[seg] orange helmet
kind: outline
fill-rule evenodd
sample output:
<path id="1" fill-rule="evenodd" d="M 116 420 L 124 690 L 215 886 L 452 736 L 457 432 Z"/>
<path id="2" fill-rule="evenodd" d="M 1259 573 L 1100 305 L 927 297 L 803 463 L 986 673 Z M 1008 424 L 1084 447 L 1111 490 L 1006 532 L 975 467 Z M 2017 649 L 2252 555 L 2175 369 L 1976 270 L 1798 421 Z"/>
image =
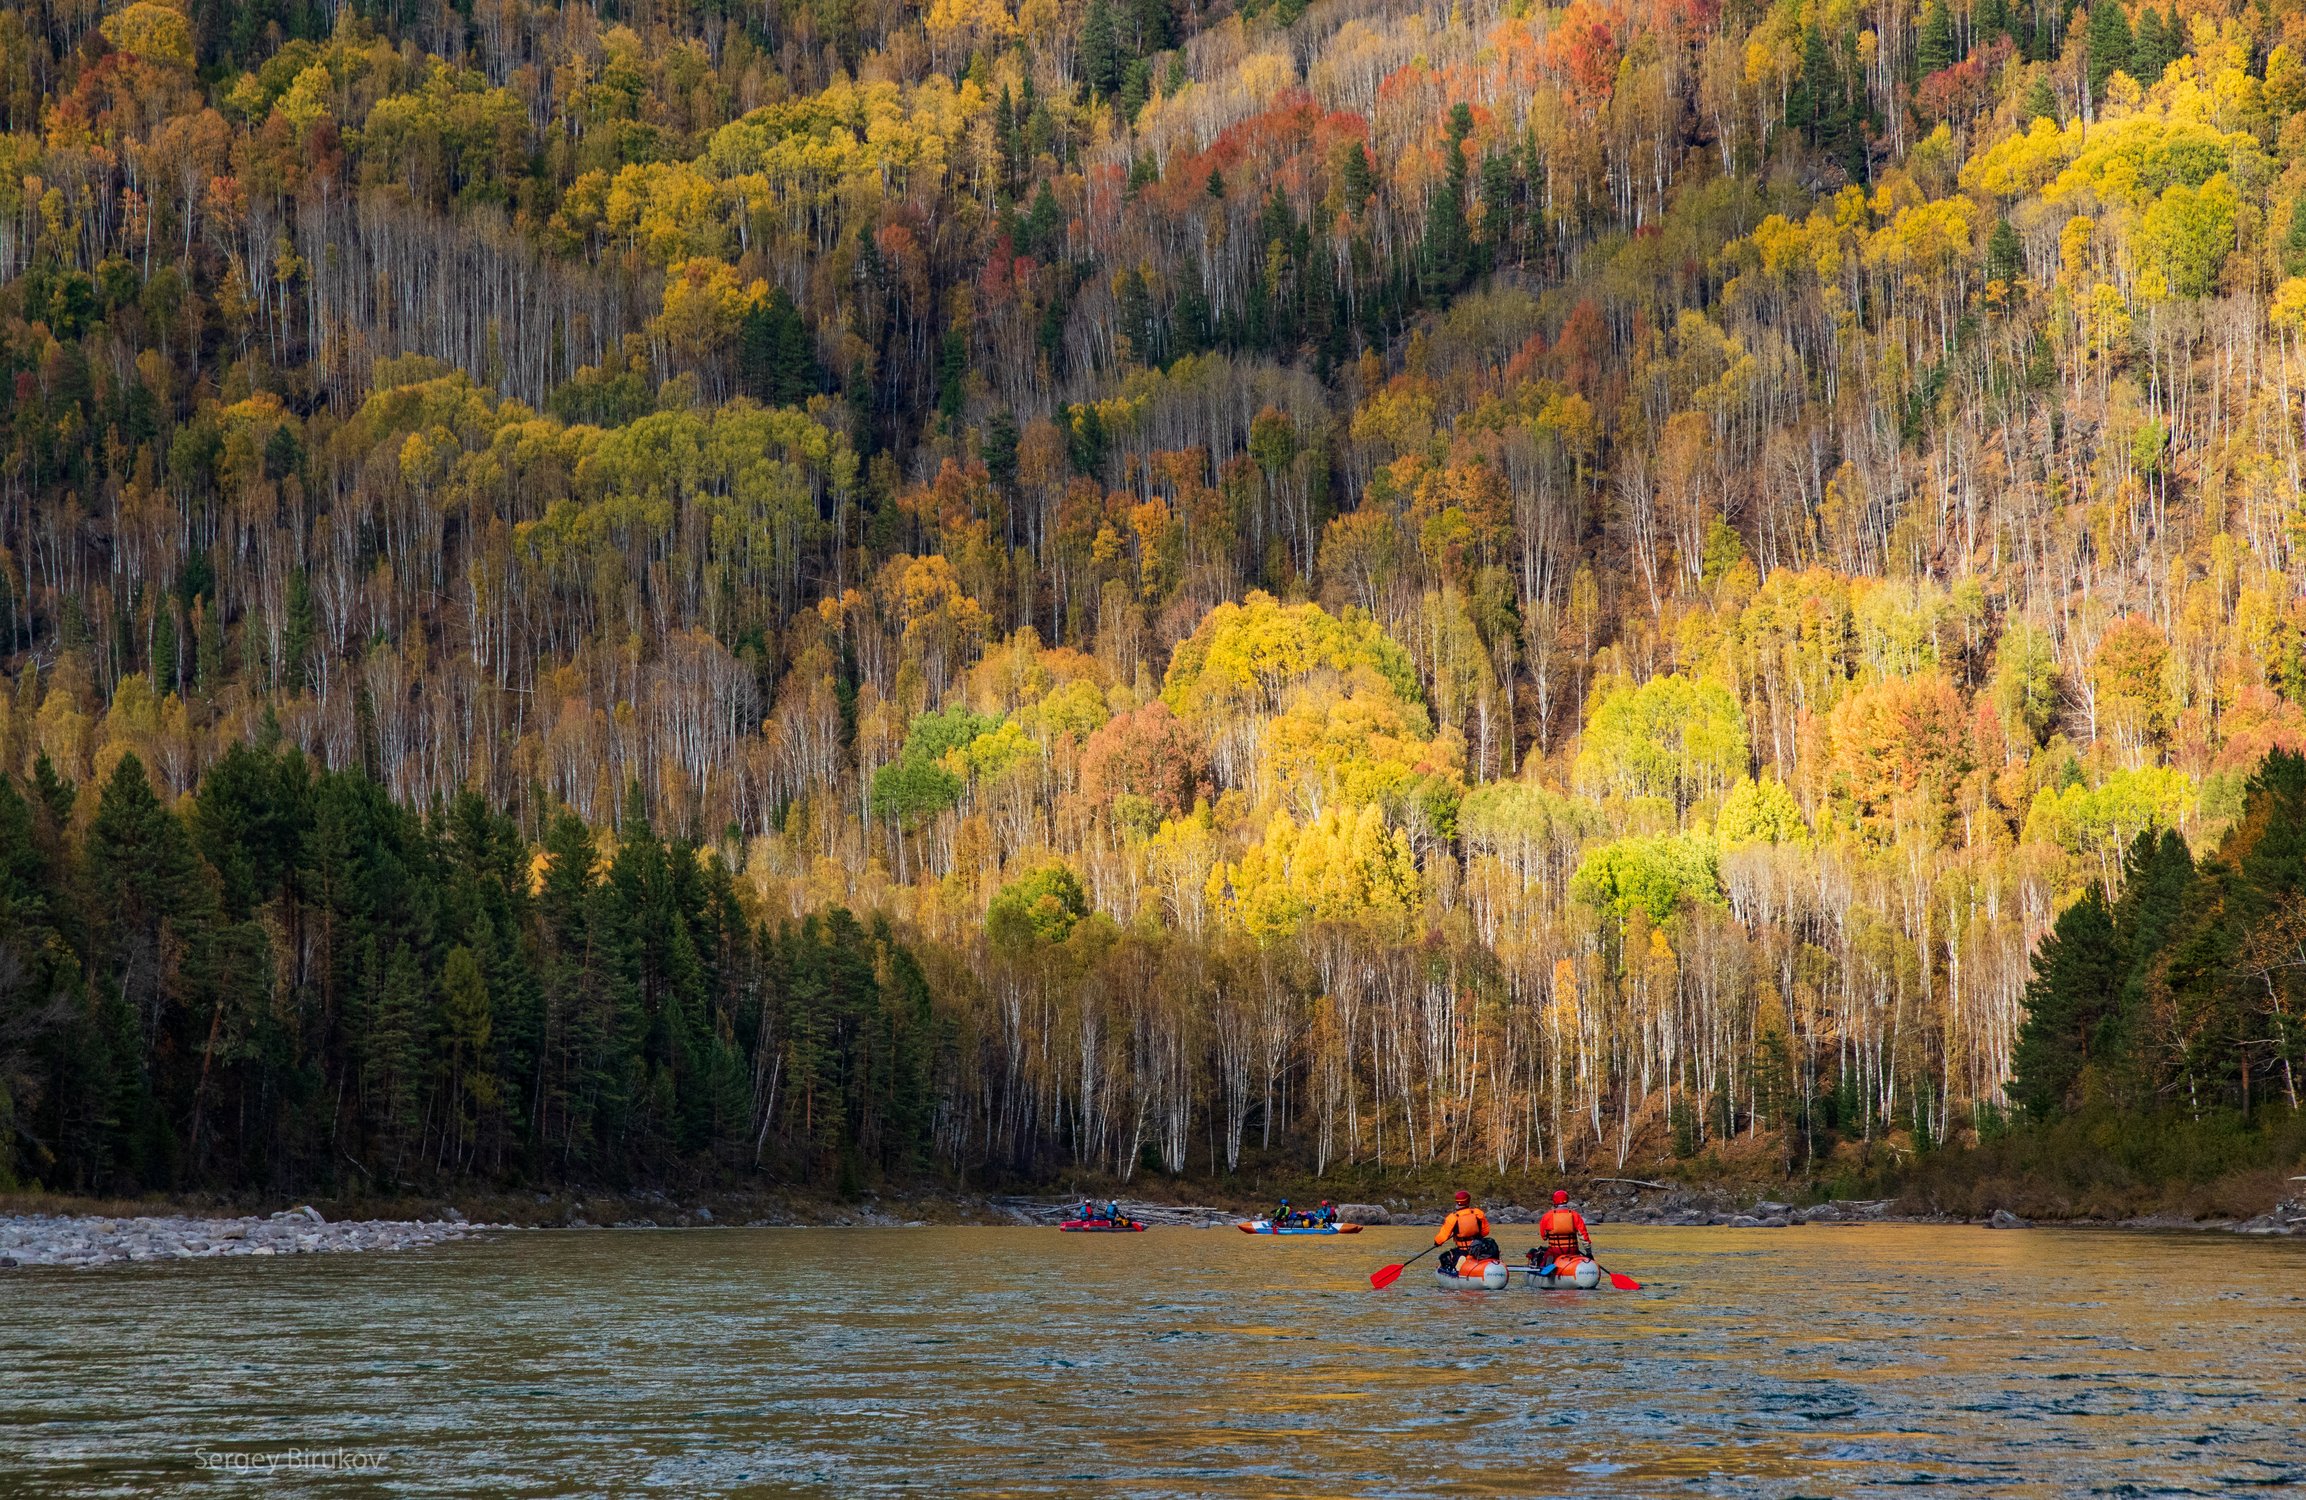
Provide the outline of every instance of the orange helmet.
<path id="1" fill-rule="evenodd" d="M 1458 1190 L 1455 1194 L 1455 1201 L 1460 1204 L 1466 1204 L 1470 1202 L 1470 1194 L 1464 1190 Z"/>
<path id="2" fill-rule="evenodd" d="M 1552 1194 L 1552 1202 L 1556 1205 L 1567 1204 L 1570 1195 L 1564 1190 L 1557 1190 Z"/>

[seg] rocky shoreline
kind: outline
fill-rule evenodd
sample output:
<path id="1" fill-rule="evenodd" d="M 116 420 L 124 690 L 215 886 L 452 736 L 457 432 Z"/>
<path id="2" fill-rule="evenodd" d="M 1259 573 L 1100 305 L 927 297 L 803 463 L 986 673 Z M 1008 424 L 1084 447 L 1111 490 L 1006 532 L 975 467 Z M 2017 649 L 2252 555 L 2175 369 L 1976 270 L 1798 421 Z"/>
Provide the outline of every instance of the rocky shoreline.
<path id="1" fill-rule="evenodd" d="M 1834 1202 L 1802 1208 L 1765 1201 L 1734 1210 L 1707 1207 L 1685 1198 L 1654 1207 L 1619 1207 L 1587 1200 L 1579 1204 L 1589 1222 L 1694 1227 L 1777 1228 L 1805 1224 L 1851 1224 L 1897 1222 L 1940 1222 L 1895 1214 L 1895 1201 Z M 1251 1214 L 1207 1205 L 1175 1205 L 1122 1198 L 1118 1203 L 1124 1215 L 1154 1227 L 1220 1228 L 1232 1226 Z M 988 1199 L 988 1206 L 1009 1222 L 1024 1225 L 1053 1225 L 1074 1216 L 1081 1200 L 1013 1196 Z M 1394 1204 L 1337 1203 L 1338 1216 L 1344 1222 L 1372 1226 L 1433 1226 L 1444 1217 L 1438 1209 L 1418 1210 L 1397 1199 Z M 1543 1212 L 1511 1203 L 1484 1207 L 1494 1225 L 1533 1226 Z"/>
<path id="2" fill-rule="evenodd" d="M 210 1218 L 175 1216 L 108 1217 L 40 1214 L 0 1218 L 0 1270 L 21 1267 L 88 1267 L 198 1259 L 403 1250 L 428 1247 L 517 1226 L 468 1223 L 461 1219 L 328 1221 L 314 1207 L 306 1206 L 262 1217 Z"/>
<path id="3" fill-rule="evenodd" d="M 262 1216 L 212 1217 L 189 1214 L 111 1215 L 63 1212 L 0 1212 L 0 1271 L 36 1267 L 81 1268 L 204 1259 L 424 1249 L 486 1234 L 526 1228 L 669 1228 L 729 1225 L 891 1228 L 957 1223 L 1053 1226 L 1077 1212 L 1080 1198 L 1025 1195 L 914 1198 L 882 1203 L 746 1205 L 750 1212 L 716 1212 L 703 1203 L 684 1209 L 667 1195 L 651 1193 L 613 1205 L 597 1198 L 590 1206 L 600 1222 L 587 1218 L 587 1203 L 549 1200 L 550 1213 L 527 1222 L 473 1222 L 452 1206 L 421 1218 L 328 1218 L 310 1205 Z M 1600 1185 L 1578 1205 L 1591 1224 L 1754 1229 L 1889 1223 L 1971 1225 L 1997 1229 L 2030 1229 L 2034 1222 L 2002 1210 L 1985 1219 L 1899 1212 L 1897 1200 L 1834 1201 L 1800 1206 L 1771 1201 L 1739 1201 L 1723 1190 L 1629 1181 Z M 2075 1227 L 2215 1231 L 2261 1236 L 2306 1236 L 2306 1193 L 2252 1219 L 2189 1219 L 2167 1214 L 2121 1220 L 2044 1221 Z M 1121 1211 L 1153 1228 L 1228 1228 L 1251 1214 L 1237 1208 L 1122 1198 Z M 1441 1222 L 1440 1209 L 1395 1198 L 1386 1203 L 1338 1203 L 1340 1219 L 1366 1225 L 1430 1226 Z M 1542 1210 L 1506 1203 L 1485 1205 L 1492 1222 L 1502 1227 L 1534 1226 Z"/>

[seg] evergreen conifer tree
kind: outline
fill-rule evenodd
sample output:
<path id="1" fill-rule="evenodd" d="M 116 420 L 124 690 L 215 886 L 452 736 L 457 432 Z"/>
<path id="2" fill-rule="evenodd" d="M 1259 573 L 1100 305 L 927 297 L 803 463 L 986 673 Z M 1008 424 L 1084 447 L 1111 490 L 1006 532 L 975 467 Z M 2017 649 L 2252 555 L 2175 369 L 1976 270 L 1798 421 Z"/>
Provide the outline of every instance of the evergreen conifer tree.
<path id="1" fill-rule="evenodd" d="M 737 342 L 737 371 L 740 390 L 770 406 L 797 406 L 822 389 L 822 376 L 808 330 L 789 294 L 781 286 L 746 310 L 739 324 Z"/>
<path id="2" fill-rule="evenodd" d="M 1954 24 L 1943 0 L 1928 0 L 1923 9 L 1916 47 L 1916 62 L 1920 74 L 1925 77 L 1951 66 L 1957 61 Z"/>
<path id="3" fill-rule="evenodd" d="M 2014 228 L 2006 217 L 1998 218 L 1989 232 L 1986 249 L 1985 269 L 1987 277 L 2014 286 L 2024 270 L 2023 247 Z"/>
<path id="4" fill-rule="evenodd" d="M 2116 71 L 2128 72 L 2133 64 L 2133 34 L 2120 0 L 2097 0 L 2090 10 L 2085 34 L 2087 57 L 2086 74 L 2091 100 L 2098 103 L 2104 99 L 2107 82 Z"/>
<path id="5" fill-rule="evenodd" d="M 2040 946 L 2026 994 L 2027 1016 L 2012 1055 L 2011 1097 L 2037 1119 L 2045 1119 L 2070 1107 L 2099 1026 L 2112 1011 L 2120 975 L 2112 923 L 2102 887 L 2093 886 L 2060 916 Z"/>
<path id="6" fill-rule="evenodd" d="M 2060 123 L 2056 97 L 2044 73 L 2036 71 L 2030 80 L 2020 111 L 2021 118 L 2030 126 L 2034 120 L 2045 119 L 2054 125 Z"/>
<path id="7" fill-rule="evenodd" d="M 1465 211 L 1469 171 L 1463 148 L 1473 126 L 1470 108 L 1462 102 L 1453 107 L 1447 129 L 1444 176 L 1429 198 L 1421 251 L 1421 267 L 1428 289 L 1444 295 L 1462 286 L 1470 270 L 1470 240 Z"/>
<path id="8" fill-rule="evenodd" d="M 1122 82 L 1127 55 L 1122 48 L 1108 0 L 1090 0 L 1083 22 L 1078 51 L 1082 79 L 1093 94 L 1109 96 L 1117 92 Z"/>

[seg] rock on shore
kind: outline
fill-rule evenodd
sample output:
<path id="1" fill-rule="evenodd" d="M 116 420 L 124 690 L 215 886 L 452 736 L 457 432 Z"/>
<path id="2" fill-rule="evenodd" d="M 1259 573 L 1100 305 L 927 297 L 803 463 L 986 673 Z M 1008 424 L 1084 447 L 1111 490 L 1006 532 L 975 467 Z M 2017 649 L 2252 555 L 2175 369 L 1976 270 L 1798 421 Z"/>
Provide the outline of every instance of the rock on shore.
<path id="1" fill-rule="evenodd" d="M 422 1248 L 509 1226 L 449 1222 L 364 1220 L 330 1223 L 308 1206 L 263 1217 L 226 1218 L 158 1217 L 117 1218 L 38 1215 L 0 1218 L 0 1268 L 42 1266 L 83 1267 L 232 1256 L 268 1257 L 301 1254 Z"/>

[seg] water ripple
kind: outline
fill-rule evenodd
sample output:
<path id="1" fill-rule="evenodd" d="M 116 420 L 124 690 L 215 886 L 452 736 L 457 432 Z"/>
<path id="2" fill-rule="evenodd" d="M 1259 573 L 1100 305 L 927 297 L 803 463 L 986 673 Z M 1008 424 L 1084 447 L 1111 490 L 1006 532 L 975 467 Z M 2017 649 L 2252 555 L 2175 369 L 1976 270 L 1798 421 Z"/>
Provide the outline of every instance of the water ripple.
<path id="1" fill-rule="evenodd" d="M 2297 1406 L 2306 1324 L 2296 1316 L 2302 1244 L 2042 1230 L 2019 1234 L 1888 1227 L 1774 1231 L 1608 1230 L 1612 1265 L 1652 1281 L 1645 1293 L 1443 1293 L 1414 1268 L 1388 1293 L 1369 1292 L 1365 1273 L 1420 1246 L 1422 1234 L 1374 1231 L 1352 1242 L 1238 1242 L 1175 1232 L 1085 1242 L 1031 1229 L 822 1234 L 783 1230 L 520 1235 L 411 1255 L 11 1273 L 0 1292 L 0 1494 L 168 1496 L 263 1484 L 266 1494 L 355 1495 L 958 1491 L 1042 1495 L 1119 1482 L 1141 1495 L 1300 1494 L 1860 1495 L 1959 1487 L 2014 1496 L 2207 1494 L 2306 1485 Z M 2136 1295 L 2141 1268 L 2169 1265 L 2179 1243 L 2188 1275 Z"/>

